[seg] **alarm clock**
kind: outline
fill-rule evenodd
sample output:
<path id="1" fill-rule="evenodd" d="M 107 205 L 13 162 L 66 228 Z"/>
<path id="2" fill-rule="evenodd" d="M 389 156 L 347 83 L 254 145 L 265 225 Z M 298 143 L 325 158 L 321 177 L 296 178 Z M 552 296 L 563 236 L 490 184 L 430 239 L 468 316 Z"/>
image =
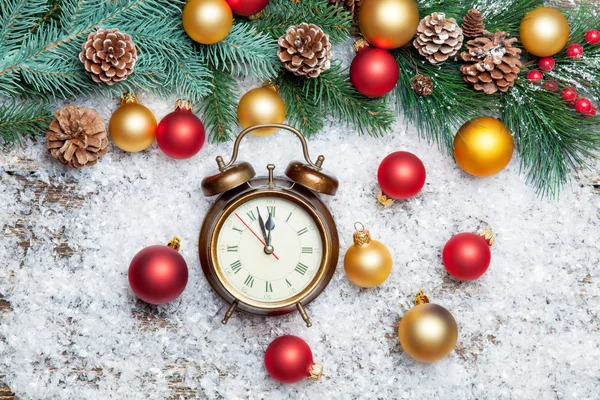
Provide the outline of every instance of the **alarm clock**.
<path id="1" fill-rule="evenodd" d="M 264 124 L 250 127 L 241 132 L 236 139 L 230 161 L 226 164 L 221 156 L 216 157 L 219 172 L 203 179 L 201 185 L 204 196 L 219 196 L 208 211 L 202 224 L 199 239 L 199 257 L 204 274 L 215 292 L 230 304 L 221 323 L 226 324 L 236 309 L 250 313 L 267 316 L 278 316 L 297 310 L 307 325 L 312 326 L 305 307 L 325 289 L 334 274 L 338 262 L 339 248 L 338 232 L 333 217 L 317 194 L 334 195 L 339 185 L 337 179 L 322 170 L 324 158 L 321 154 L 315 162 L 311 161 L 306 140 L 298 130 L 283 124 Z M 301 141 L 305 162 L 292 161 L 285 170 L 286 177 L 274 176 L 275 164 L 266 165 L 268 176 L 257 178 L 253 166 L 247 162 L 237 162 L 240 141 L 251 131 L 263 128 L 278 128 L 293 132 Z"/>

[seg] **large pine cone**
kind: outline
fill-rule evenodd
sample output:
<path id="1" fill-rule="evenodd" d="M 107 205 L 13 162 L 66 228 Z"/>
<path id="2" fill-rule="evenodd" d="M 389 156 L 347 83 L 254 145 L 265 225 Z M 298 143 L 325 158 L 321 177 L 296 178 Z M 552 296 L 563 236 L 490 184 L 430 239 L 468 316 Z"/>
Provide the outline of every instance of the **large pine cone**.
<path id="1" fill-rule="evenodd" d="M 466 46 L 468 51 L 462 52 L 459 57 L 464 61 L 470 63 L 461 66 L 460 69 L 464 76 L 464 80 L 473 84 L 475 90 L 483 91 L 487 94 L 492 94 L 498 91 L 505 92 L 514 85 L 522 65 L 520 58 L 521 50 L 512 45 L 518 40 L 515 38 L 506 39 L 510 34 L 503 32 L 496 32 L 494 35 L 486 31 L 484 36 L 468 41 Z"/>
<path id="2" fill-rule="evenodd" d="M 306 76 L 312 78 L 316 78 L 323 72 L 329 69 L 331 65 L 330 60 L 332 53 L 328 35 L 320 28 L 313 24 L 302 23 L 296 26 L 291 26 L 283 36 L 279 38 L 279 45 L 278 56 L 285 68 L 298 76 Z"/>
<path id="3" fill-rule="evenodd" d="M 86 107 L 77 107 L 73 105 L 68 105 L 55 112 L 54 117 L 46 134 L 47 145 L 51 155 L 62 163 L 75 168 L 79 168 L 96 164 L 99 157 L 106 154 L 108 142 L 104 121 L 97 111 Z"/>
<path id="4" fill-rule="evenodd" d="M 426 58 L 430 63 L 434 64 L 445 61 L 450 57 L 455 55 L 461 48 L 463 41 L 463 37 L 462 30 L 453 18 L 446 18 L 443 13 L 434 13 L 420 20 L 417 30 L 417 36 L 413 43 L 414 46 L 422 56 Z"/>
<path id="5" fill-rule="evenodd" d="M 104 82 L 111 85 L 119 81 L 125 80 L 129 74 L 133 71 L 137 58 L 137 54 L 135 45 L 130 35 L 120 32 L 117 28 L 106 30 L 101 28 L 98 31 L 90 33 L 86 41 L 82 46 L 82 50 L 79 56 L 80 61 L 83 63 L 88 74 L 95 82 L 100 83 Z"/>

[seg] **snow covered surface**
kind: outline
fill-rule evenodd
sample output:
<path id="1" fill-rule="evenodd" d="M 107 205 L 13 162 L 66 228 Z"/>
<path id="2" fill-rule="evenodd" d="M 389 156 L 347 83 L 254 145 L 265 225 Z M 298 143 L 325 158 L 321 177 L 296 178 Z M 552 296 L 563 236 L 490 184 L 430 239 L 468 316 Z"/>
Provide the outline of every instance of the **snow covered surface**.
<path id="1" fill-rule="evenodd" d="M 162 399 L 169 398 L 252 399 L 376 398 L 395 399 L 593 399 L 600 393 L 600 305 L 600 199 L 590 186 L 579 186 L 576 181 L 564 190 L 559 200 L 539 200 L 520 175 L 516 155 L 506 171 L 485 180 L 465 175 L 452 159 L 417 138 L 414 128 L 400 123 L 384 138 L 363 137 L 334 122 L 323 133 L 309 142 L 311 154 L 326 156 L 325 167 L 340 179 L 340 190 L 335 197 L 324 197 L 338 224 L 341 245 L 340 264 L 328 289 L 306 308 L 315 326 L 307 328 L 297 313 L 272 319 L 236 313 L 225 327 L 220 322 L 227 306 L 209 287 L 199 266 L 197 239 L 204 214 L 214 199 L 205 198 L 200 191 L 200 179 L 216 169 L 215 156 L 231 157 L 232 144 L 206 145 L 196 157 L 185 161 L 170 160 L 155 146 L 140 154 L 125 154 L 113 146 L 96 166 L 78 171 L 62 166 L 48 155 L 43 141 L 24 149 L 0 155 L 3 170 L 0 185 L 0 227 L 5 230 L 19 218 L 36 213 L 40 216 L 29 220 L 32 247 L 24 254 L 15 237 L 0 232 L 0 289 L 14 310 L 0 317 L 0 373 L 19 399 Z M 183 295 L 172 304 L 154 309 L 136 300 L 127 283 L 128 262 L 144 246 L 166 243 L 174 234 L 182 237 L 182 254 L 190 267 L 189 283 Z M 404 354 L 397 340 L 397 323 L 421 288 L 435 302 L 449 309 L 460 325 L 457 349 L 445 360 L 429 365 L 417 363 Z M 461 283 L 448 278 L 441 263 L 441 248 L 454 233 L 476 230 L 483 223 L 490 224 L 497 236 L 489 271 L 476 282 Z M 394 259 L 393 273 L 382 286 L 370 290 L 357 288 L 345 276 L 342 263 L 345 249 L 351 244 L 354 221 L 362 221 L 374 238 L 388 245 Z M 322 381 L 281 385 L 269 378 L 263 366 L 264 351 L 273 338 L 294 333 L 309 342 L 315 359 L 326 366 Z M 385 155 L 397 150 L 409 150 L 421 158 L 427 169 L 427 184 L 418 197 L 384 209 L 376 203 L 376 169 Z M 280 175 L 289 161 L 302 158 L 300 143 L 289 133 L 281 132 L 266 138 L 249 137 L 241 146 L 240 159 L 251 162 L 262 175 L 268 162 L 274 162 Z M 3 171 L 22 157 L 33 159 L 38 168 L 35 173 L 21 175 L 28 181 L 77 182 L 67 187 L 84 202 L 69 205 L 47 202 L 45 193 L 39 201 L 20 179 Z M 172 110 L 174 100 L 166 102 L 141 94 L 140 100 L 160 118 Z M 108 121 L 117 101 L 82 98 L 75 104 L 95 107 Z M 75 254 L 59 257 L 53 249 L 61 242 L 55 237 L 64 230 L 64 239 Z M 248 81 L 240 86 L 240 95 L 252 86 Z"/>

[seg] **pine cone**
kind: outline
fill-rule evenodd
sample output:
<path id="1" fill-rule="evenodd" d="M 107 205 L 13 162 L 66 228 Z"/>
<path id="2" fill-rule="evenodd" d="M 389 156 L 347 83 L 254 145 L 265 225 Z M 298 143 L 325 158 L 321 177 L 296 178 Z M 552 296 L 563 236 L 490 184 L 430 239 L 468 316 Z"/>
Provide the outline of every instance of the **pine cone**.
<path id="1" fill-rule="evenodd" d="M 328 35 L 324 33 L 322 29 L 313 24 L 302 23 L 296 26 L 291 26 L 283 36 L 279 38 L 279 45 L 278 56 L 285 68 L 298 76 L 306 76 L 312 78 L 316 78 L 323 72 L 329 69 L 331 65 L 330 60 L 332 53 Z"/>
<path id="2" fill-rule="evenodd" d="M 342 8 L 349 12 L 352 16 L 354 22 L 356 23 L 358 19 L 358 14 L 359 8 L 363 0 L 329 0 L 329 3 L 337 7 Z"/>
<path id="3" fill-rule="evenodd" d="M 119 81 L 125 80 L 129 74 L 133 71 L 137 58 L 137 54 L 135 45 L 132 40 L 130 35 L 120 32 L 117 28 L 106 30 L 101 28 L 98 31 L 90 33 L 87 40 L 82 46 L 82 50 L 79 56 L 80 61 L 83 63 L 88 74 L 95 82 L 100 83 L 104 82 L 111 85 Z"/>
<path id="4" fill-rule="evenodd" d="M 469 64 L 461 65 L 460 70 L 464 76 L 464 80 L 473 84 L 475 90 L 483 91 L 487 94 L 492 94 L 499 90 L 505 92 L 514 85 L 522 65 L 520 58 L 521 49 L 512 46 L 518 40 L 515 38 L 506 39 L 510 35 L 504 32 L 496 32 L 494 35 L 486 31 L 484 36 L 474 39 L 467 42 L 467 51 L 461 53 L 460 58 Z"/>
<path id="5" fill-rule="evenodd" d="M 434 13 L 420 20 L 417 30 L 417 36 L 413 43 L 414 46 L 423 57 L 427 58 L 430 63 L 435 64 L 446 60 L 457 53 L 461 48 L 463 41 L 463 37 L 462 30 L 453 18 L 446 18 L 443 13 Z"/>
<path id="6" fill-rule="evenodd" d="M 462 24 L 463 36 L 474 38 L 482 35 L 485 28 L 483 15 L 478 9 L 472 9 L 468 11 L 463 20 Z"/>
<path id="7" fill-rule="evenodd" d="M 47 146 L 52 156 L 61 162 L 75 168 L 94 165 L 100 156 L 106 155 L 108 142 L 105 122 L 95 110 L 85 107 L 77 107 L 73 105 L 68 105 L 55 112 L 54 117 L 46 134 Z"/>
<path id="8" fill-rule="evenodd" d="M 411 80 L 413 90 L 419 95 L 425 97 L 431 95 L 433 91 L 433 82 L 431 78 L 427 76 L 417 73 Z"/>

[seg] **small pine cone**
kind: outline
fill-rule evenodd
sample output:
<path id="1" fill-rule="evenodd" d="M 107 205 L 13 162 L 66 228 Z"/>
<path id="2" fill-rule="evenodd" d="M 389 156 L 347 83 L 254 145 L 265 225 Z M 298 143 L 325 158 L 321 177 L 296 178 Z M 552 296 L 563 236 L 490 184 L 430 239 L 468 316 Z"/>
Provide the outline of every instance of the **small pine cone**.
<path id="1" fill-rule="evenodd" d="M 431 95 L 433 91 L 433 82 L 431 78 L 427 76 L 417 73 L 411 80 L 413 90 L 419 95 L 425 97 Z"/>
<path id="2" fill-rule="evenodd" d="M 417 30 L 417 36 L 413 43 L 414 46 L 422 56 L 426 58 L 430 63 L 435 64 L 445 61 L 450 57 L 454 56 L 461 48 L 463 41 L 463 37 L 462 30 L 453 18 L 446 18 L 443 13 L 434 13 L 427 16 L 420 21 Z"/>
<path id="3" fill-rule="evenodd" d="M 464 76 L 465 81 L 473 84 L 475 90 L 483 91 L 487 94 L 492 94 L 498 91 L 505 92 L 514 85 L 522 65 L 520 58 L 521 49 L 512 46 L 518 40 L 515 38 L 506 39 L 510 34 L 503 32 L 497 32 L 493 34 L 485 31 L 484 36 L 468 41 L 466 46 L 468 51 L 465 51 L 460 54 L 460 59 L 468 64 L 461 65 L 460 70 Z"/>
<path id="4" fill-rule="evenodd" d="M 329 0 L 329 3 L 337 7 L 343 8 L 351 14 L 354 22 L 356 23 L 358 19 L 358 14 L 359 8 L 363 0 Z"/>
<path id="5" fill-rule="evenodd" d="M 303 23 L 296 26 L 291 26 L 283 36 L 279 38 L 279 45 L 278 56 L 285 68 L 298 76 L 304 76 L 312 78 L 316 78 L 323 72 L 329 69 L 331 65 L 330 60 L 332 53 L 328 35 L 324 33 L 322 29 L 315 25 Z"/>
<path id="6" fill-rule="evenodd" d="M 99 157 L 106 154 L 108 142 L 104 121 L 97 111 L 86 107 L 77 107 L 73 105 L 68 105 L 55 112 L 54 117 L 46 134 L 47 146 L 51 155 L 62 163 L 75 168 L 79 168 L 96 164 Z"/>
<path id="7" fill-rule="evenodd" d="M 137 54 L 135 45 L 132 40 L 130 35 L 121 32 L 115 28 L 106 30 L 101 28 L 97 31 L 89 34 L 87 40 L 82 46 L 82 50 L 79 56 L 80 61 L 83 63 L 88 74 L 95 82 L 100 83 L 104 82 L 109 85 L 126 79 L 133 70 L 137 59 Z"/>
<path id="8" fill-rule="evenodd" d="M 463 35 L 467 37 L 474 38 L 482 35 L 485 29 L 484 20 L 482 13 L 476 9 L 472 9 L 467 12 L 464 18 L 462 24 Z"/>

